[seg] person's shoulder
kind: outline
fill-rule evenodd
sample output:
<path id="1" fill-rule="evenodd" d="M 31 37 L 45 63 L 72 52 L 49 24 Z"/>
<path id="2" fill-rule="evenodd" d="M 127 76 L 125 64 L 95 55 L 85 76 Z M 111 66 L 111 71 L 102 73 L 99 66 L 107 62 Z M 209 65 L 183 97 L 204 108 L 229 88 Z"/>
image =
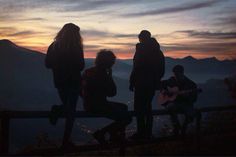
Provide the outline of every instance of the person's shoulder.
<path id="1" fill-rule="evenodd" d="M 192 85 L 192 86 L 196 86 L 196 83 L 188 77 L 186 75 L 185 77 L 185 82 Z"/>
<path id="2" fill-rule="evenodd" d="M 150 41 L 152 44 L 158 46 L 158 48 L 160 48 L 160 44 L 159 43 L 155 38 L 151 38 Z"/>
<path id="3" fill-rule="evenodd" d="M 165 80 L 162 80 L 163 82 L 168 83 L 172 83 L 176 82 L 176 80 L 174 76 L 171 76 L 171 77 Z"/>
<path id="4" fill-rule="evenodd" d="M 48 47 L 48 49 L 52 49 L 54 46 L 54 42 L 52 42 Z"/>
<path id="5" fill-rule="evenodd" d="M 172 81 L 176 81 L 176 78 L 173 76 L 172 76 L 167 80 Z"/>
<path id="6" fill-rule="evenodd" d="M 139 52 L 143 50 L 144 48 L 144 44 L 140 43 L 137 43 L 136 46 L 136 53 L 138 51 Z"/>
<path id="7" fill-rule="evenodd" d="M 58 46 L 57 45 L 55 42 L 53 42 L 49 45 L 48 50 L 48 51 L 51 50 L 49 51 L 56 50 Z"/>
<path id="8" fill-rule="evenodd" d="M 136 48 L 138 48 L 142 46 L 142 44 L 141 43 L 137 43 L 136 46 Z"/>

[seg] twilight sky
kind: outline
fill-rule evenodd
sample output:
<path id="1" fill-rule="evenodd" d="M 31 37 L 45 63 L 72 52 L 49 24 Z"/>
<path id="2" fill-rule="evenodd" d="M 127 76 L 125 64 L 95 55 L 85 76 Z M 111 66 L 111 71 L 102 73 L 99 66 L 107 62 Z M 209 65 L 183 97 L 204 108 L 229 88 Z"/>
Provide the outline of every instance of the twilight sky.
<path id="1" fill-rule="evenodd" d="M 150 31 L 155 38 L 159 41 L 166 56 L 170 56 L 176 58 L 180 58 L 191 55 L 197 58 L 216 57 L 219 59 L 236 59 L 236 13 L 235 15 L 236 0 L 76 0 L 0 0 L 0 39 L 9 39 L 21 46 L 40 51 L 45 53 L 49 44 L 52 42 L 56 34 L 65 23 L 71 22 L 80 26 L 83 39 L 84 37 L 85 53 L 85 57 L 95 57 L 96 52 L 100 49 L 111 49 L 116 53 L 119 58 L 129 58 L 133 56 L 135 45 L 138 41 L 137 36 L 142 29 L 146 29 Z"/>

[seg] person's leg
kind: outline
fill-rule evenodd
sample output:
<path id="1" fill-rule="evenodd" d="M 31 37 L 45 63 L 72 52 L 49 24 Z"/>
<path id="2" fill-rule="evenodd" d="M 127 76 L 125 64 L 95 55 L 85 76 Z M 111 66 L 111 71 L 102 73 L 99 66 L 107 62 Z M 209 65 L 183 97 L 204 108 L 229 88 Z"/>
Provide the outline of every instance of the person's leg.
<path id="1" fill-rule="evenodd" d="M 177 104 L 170 104 L 167 108 L 168 112 L 169 110 L 170 115 L 170 119 L 174 129 L 173 131 L 174 135 L 178 135 L 181 128 L 181 127 L 178 117 L 177 112 L 179 111 L 179 107 L 178 109 L 179 105 Z"/>
<path id="2" fill-rule="evenodd" d="M 149 90 L 145 92 L 147 93 L 146 99 L 147 97 L 146 102 L 146 103 L 145 107 L 146 105 L 145 118 L 145 122 L 146 136 L 145 134 L 146 138 L 151 138 L 152 136 L 153 121 L 152 108 L 152 100 L 154 96 L 155 92 L 155 90 Z"/>
<path id="3" fill-rule="evenodd" d="M 58 90 L 58 94 L 62 102 L 62 105 L 54 105 L 51 107 L 51 111 L 49 116 L 49 120 L 52 125 L 56 125 L 57 122 L 59 117 L 63 112 L 64 108 L 65 105 L 64 105 L 67 101 L 67 92 L 66 88 L 62 88 L 64 87 L 56 89 Z"/>
<path id="4" fill-rule="evenodd" d="M 196 114 L 194 109 L 193 104 L 183 104 L 183 112 L 185 116 L 184 122 L 182 127 L 181 130 L 181 134 L 184 136 L 186 133 L 187 128 L 190 123 L 193 122 L 195 115 Z"/>
<path id="5" fill-rule="evenodd" d="M 145 136 L 145 113 L 144 109 L 145 111 L 145 105 L 144 107 L 145 101 L 145 92 L 143 92 L 143 89 L 140 89 L 136 88 L 134 94 L 134 110 L 136 114 L 137 127 L 137 131 L 135 135 L 139 138 L 139 137 L 141 138 Z"/>
<path id="6" fill-rule="evenodd" d="M 67 145 L 69 141 L 71 135 L 74 122 L 75 118 L 76 106 L 78 98 L 78 94 L 79 94 L 77 89 L 68 89 L 67 94 L 67 101 L 65 105 L 65 127 L 63 139 L 63 145 Z"/>
<path id="7" fill-rule="evenodd" d="M 114 120 L 114 122 L 105 127 L 100 130 L 99 129 L 100 134 L 105 134 L 107 131 L 110 135 L 111 139 L 116 140 L 121 140 L 125 138 L 125 129 L 127 125 L 131 122 L 132 118 L 128 113 L 128 109 L 127 105 L 121 103 L 113 102 L 107 102 L 107 106 L 109 106 L 104 111 L 104 116 L 107 118 Z"/>
<path id="8" fill-rule="evenodd" d="M 58 94 L 61 100 L 63 105 L 65 105 L 67 102 L 67 89 L 65 88 L 58 88 Z"/>

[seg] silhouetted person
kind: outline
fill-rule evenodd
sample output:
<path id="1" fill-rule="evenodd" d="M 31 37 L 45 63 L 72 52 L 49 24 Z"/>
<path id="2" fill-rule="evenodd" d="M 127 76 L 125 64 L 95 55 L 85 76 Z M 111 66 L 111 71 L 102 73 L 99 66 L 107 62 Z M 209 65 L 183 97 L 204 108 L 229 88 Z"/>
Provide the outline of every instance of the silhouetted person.
<path id="1" fill-rule="evenodd" d="M 151 138 L 152 134 L 152 125 L 153 121 L 152 110 L 152 106 L 151 102 L 155 94 L 155 90 L 159 89 L 160 81 L 164 74 L 165 66 L 165 59 L 163 54 L 158 43 L 155 38 L 151 38 L 151 34 L 148 30 L 144 30 L 138 35 L 140 43 L 136 44 L 136 51 L 133 60 L 133 69 L 130 78 L 130 90 L 134 92 L 134 109 L 137 115 L 137 132 L 132 136 L 134 139 L 145 138 Z"/>
<path id="2" fill-rule="evenodd" d="M 46 57 L 45 63 L 47 68 L 52 69 L 55 87 L 57 88 L 60 98 L 63 104 L 62 106 L 58 106 L 54 105 L 51 112 L 51 122 L 56 123 L 58 117 L 57 113 L 61 111 L 65 112 L 66 119 L 65 124 L 65 128 L 63 140 L 63 147 L 66 147 L 73 143 L 69 141 L 71 134 L 72 130 L 74 121 L 74 115 L 81 85 L 81 72 L 84 67 L 84 59 L 82 39 L 80 33 L 80 29 L 77 25 L 70 23 L 64 25 L 62 29 L 60 30 L 55 38 L 54 42 L 49 46 Z"/>
<path id="3" fill-rule="evenodd" d="M 114 141 L 120 140 L 125 138 L 125 127 L 131 122 L 131 118 L 128 114 L 128 107 L 124 104 L 116 102 L 107 101 L 107 97 L 111 97 L 115 96 L 117 91 L 115 83 L 112 77 L 112 67 L 115 62 L 116 57 L 111 51 L 105 50 L 101 50 L 97 55 L 95 62 L 95 66 L 86 70 L 83 75 L 83 80 L 82 82 L 83 86 L 82 93 L 84 101 L 84 109 L 88 112 L 95 114 L 101 114 L 110 119 L 114 120 L 114 122 L 100 130 L 96 131 L 93 135 L 96 140 L 100 143 L 106 143 L 105 136 L 106 132 L 110 134 L 110 140 L 116 142 Z"/>
<path id="4" fill-rule="evenodd" d="M 229 91 L 231 94 L 232 98 L 236 99 L 236 75 L 232 75 L 232 76 L 225 78 L 225 80 L 224 81 L 227 86 Z"/>
<path id="5" fill-rule="evenodd" d="M 194 109 L 194 102 L 196 102 L 198 94 L 197 89 L 197 85 L 191 80 L 186 76 L 184 74 L 184 67 L 180 65 L 176 65 L 172 70 L 174 75 L 167 80 L 162 81 L 161 85 L 163 89 L 168 90 L 168 88 L 178 87 L 179 91 L 191 91 L 184 94 L 178 95 L 175 100 L 171 103 L 166 105 L 167 110 L 169 110 L 172 124 L 173 124 L 174 130 L 174 134 L 176 135 L 180 134 L 185 135 L 186 130 L 189 123 L 191 123 L 196 115 L 196 113 Z M 182 127 L 181 124 L 180 124 L 177 113 L 182 113 L 185 115 L 185 119 Z"/>

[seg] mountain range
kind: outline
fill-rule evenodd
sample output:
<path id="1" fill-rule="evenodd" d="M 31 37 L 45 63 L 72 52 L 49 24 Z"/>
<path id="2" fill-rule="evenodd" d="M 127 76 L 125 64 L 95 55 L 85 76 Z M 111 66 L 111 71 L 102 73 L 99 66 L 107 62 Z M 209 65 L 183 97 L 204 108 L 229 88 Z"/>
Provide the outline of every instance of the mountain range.
<path id="1" fill-rule="evenodd" d="M 59 104 L 60 101 L 57 95 L 57 92 L 53 85 L 51 71 L 45 68 L 44 64 L 45 54 L 18 46 L 9 40 L 0 40 L 0 105 L 1 108 L 10 109 L 23 109 L 32 110 L 37 109 L 44 110 L 48 110 L 52 104 Z M 185 68 L 186 74 L 196 82 L 203 86 L 210 83 L 212 79 L 222 80 L 223 78 L 236 72 L 236 60 L 228 60 L 220 61 L 215 58 L 197 59 L 189 56 L 182 59 L 175 59 L 166 57 L 166 71 L 165 78 L 171 77 L 171 70 L 174 65 L 179 64 L 183 65 Z M 129 75 L 132 69 L 132 59 L 122 60 L 118 59 L 113 69 L 114 78 L 118 87 L 118 95 L 113 99 L 118 101 L 127 102 L 132 100 L 132 93 L 128 91 L 128 83 Z M 93 66 L 94 59 L 86 59 L 86 68 Z M 218 83 L 223 87 L 222 83 Z M 82 108 L 80 104 L 78 108 Z"/>

